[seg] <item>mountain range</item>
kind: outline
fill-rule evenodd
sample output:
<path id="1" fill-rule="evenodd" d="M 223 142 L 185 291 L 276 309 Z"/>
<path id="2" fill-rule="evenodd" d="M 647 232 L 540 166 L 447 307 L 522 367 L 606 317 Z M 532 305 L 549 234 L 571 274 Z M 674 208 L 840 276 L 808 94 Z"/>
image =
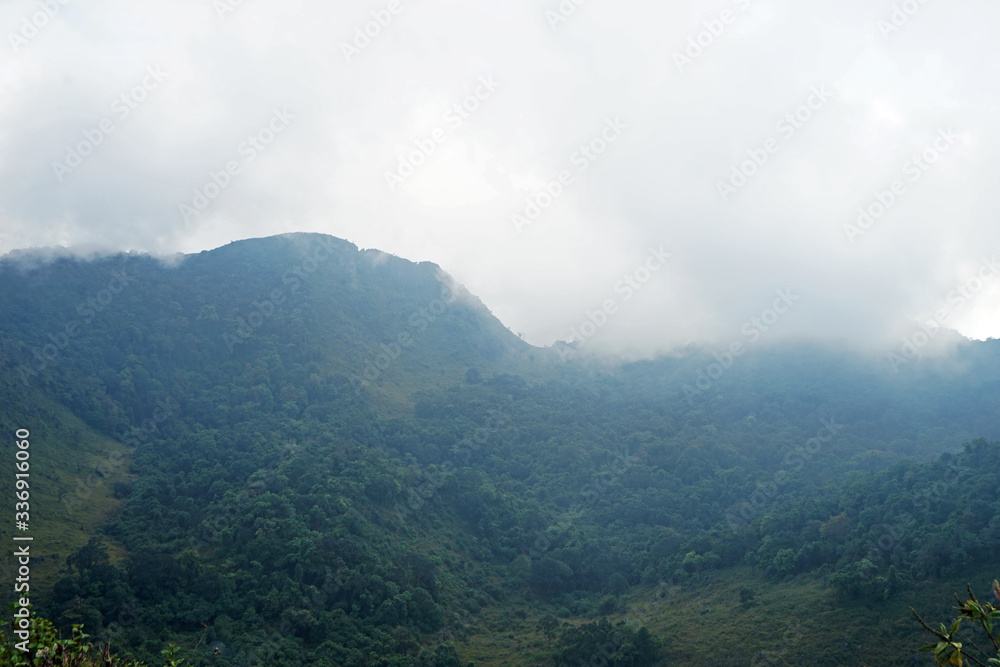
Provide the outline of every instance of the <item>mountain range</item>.
<path id="1" fill-rule="evenodd" d="M 506 328 L 484 304 L 434 263 L 415 263 L 323 234 L 286 234 L 169 258 L 129 253 L 89 255 L 52 250 L 15 251 L 0 259 L 0 423 L 5 434 L 31 433 L 32 609 L 68 631 L 72 624 L 153 665 L 169 642 L 193 665 L 752 665 L 910 664 L 924 639 L 907 608 L 946 619 L 950 593 L 968 583 L 989 595 L 1000 548 L 1000 341 L 938 340 L 939 354 L 909 354 L 902 364 L 823 341 L 782 342 L 738 351 L 693 345 L 652 360 L 619 360 L 571 343 L 534 347 Z M 13 546 L 3 561 L 12 582 L 18 569 Z M 9 545 L 19 528 L 0 528 Z M 11 472 L 16 447 L 8 437 Z"/>

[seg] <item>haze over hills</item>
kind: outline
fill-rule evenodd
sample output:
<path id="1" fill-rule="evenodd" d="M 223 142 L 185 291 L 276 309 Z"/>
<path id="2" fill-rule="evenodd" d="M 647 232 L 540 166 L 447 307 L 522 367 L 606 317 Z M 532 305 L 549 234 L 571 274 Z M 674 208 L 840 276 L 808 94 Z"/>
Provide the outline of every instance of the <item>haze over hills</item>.
<path id="1" fill-rule="evenodd" d="M 908 604 L 929 605 L 967 577 L 981 587 L 1000 552 L 1000 389 L 1000 341 L 965 341 L 903 353 L 899 363 L 819 342 L 760 344 L 741 334 L 742 347 L 690 347 L 665 358 L 628 362 L 590 354 L 587 347 L 534 348 L 509 330 L 477 299 L 433 263 L 415 263 L 322 234 L 285 234 L 164 260 L 134 253 L 78 259 L 37 252 L 12 253 L 0 260 L 0 422 L 5 430 L 31 429 L 38 481 L 38 609 L 63 627 L 77 622 L 148 661 L 170 640 L 196 665 L 349 665 L 574 664 L 617 635 L 620 664 L 749 665 L 764 651 L 773 664 L 845 664 L 868 651 L 907 661 L 923 640 L 904 612 Z M 615 632 L 588 624 L 603 617 L 630 622 Z M 776 650 L 772 636 L 799 627 L 793 643 Z"/>

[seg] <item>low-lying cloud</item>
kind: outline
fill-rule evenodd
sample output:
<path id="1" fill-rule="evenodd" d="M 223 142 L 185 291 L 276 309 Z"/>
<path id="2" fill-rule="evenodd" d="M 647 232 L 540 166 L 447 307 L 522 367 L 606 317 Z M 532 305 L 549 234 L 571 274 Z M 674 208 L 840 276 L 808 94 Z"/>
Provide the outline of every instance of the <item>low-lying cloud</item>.
<path id="1" fill-rule="evenodd" d="M 817 336 L 891 348 L 929 319 L 981 339 L 1000 332 L 1000 282 L 989 272 L 1000 249 L 997 215 L 996 45 L 991 32 L 1000 8 L 982 0 L 949 3 L 741 0 L 691 4 L 532 1 L 423 3 L 394 0 L 347 6 L 301 0 L 284 3 L 17 0 L 0 8 L 5 41 L 0 50 L 0 252 L 31 246 L 111 245 L 161 254 L 198 251 L 243 238 L 295 231 L 320 231 L 417 261 L 434 260 L 480 297 L 503 322 L 535 345 L 570 339 L 611 298 L 617 307 L 585 342 L 590 348 L 645 356 L 694 341 L 723 347 L 743 337 L 743 326 L 771 309 L 779 291 L 797 296 L 793 306 L 761 333 L 761 341 Z M 626 303 L 614 288 L 644 263 L 652 246 L 670 257 Z"/>

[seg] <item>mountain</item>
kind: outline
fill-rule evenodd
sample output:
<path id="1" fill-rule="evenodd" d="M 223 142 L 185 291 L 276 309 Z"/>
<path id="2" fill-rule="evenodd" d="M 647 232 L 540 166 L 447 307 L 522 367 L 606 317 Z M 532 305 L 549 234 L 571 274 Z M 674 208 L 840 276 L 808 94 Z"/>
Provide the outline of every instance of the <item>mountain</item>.
<path id="1" fill-rule="evenodd" d="M 491 315 L 484 305 L 432 263 L 412 263 L 378 251 L 360 251 L 352 243 L 317 234 L 291 234 L 265 239 L 250 240 L 170 261 L 135 254 L 106 257 L 84 264 L 62 255 L 47 262 L 39 252 L 9 257 L 4 264 L 4 310 L 23 314 L 4 328 L 5 337 L 28 346 L 15 370 L 19 380 L 33 379 L 51 363 L 57 375 L 67 374 L 57 357 L 76 358 L 83 348 L 99 351 L 105 341 L 118 350 L 118 356 L 104 358 L 104 363 L 120 366 L 128 354 L 143 355 L 143 367 L 150 373 L 164 372 L 167 367 L 201 368 L 207 361 L 239 364 L 255 361 L 272 348 L 295 352 L 295 363 L 316 362 L 324 375 L 339 374 L 392 402 L 415 373 L 424 381 L 454 381 L 453 373 L 475 365 L 519 367 L 530 349 Z M 141 340 L 145 328 L 151 339 Z"/>
<path id="2" fill-rule="evenodd" d="M 1000 341 L 957 341 L 939 356 L 917 355 L 896 366 L 816 341 L 756 348 L 739 357 L 693 347 L 666 358 L 627 363 L 527 345 L 434 263 L 414 263 L 321 234 L 293 234 L 238 242 L 199 254 L 162 258 L 130 253 L 78 259 L 62 251 L 23 251 L 0 259 L 0 422 L 6 433 L 31 433 L 33 604 L 64 629 L 77 622 L 121 651 L 151 661 L 172 641 L 194 665 L 358 665 L 567 664 L 610 659 L 614 664 L 741 665 L 805 664 L 902 664 L 923 641 L 905 608 L 912 603 L 947 615 L 938 601 L 969 579 L 988 589 L 1000 548 L 1000 426 Z M 9 543 L 17 528 L 0 529 Z"/>

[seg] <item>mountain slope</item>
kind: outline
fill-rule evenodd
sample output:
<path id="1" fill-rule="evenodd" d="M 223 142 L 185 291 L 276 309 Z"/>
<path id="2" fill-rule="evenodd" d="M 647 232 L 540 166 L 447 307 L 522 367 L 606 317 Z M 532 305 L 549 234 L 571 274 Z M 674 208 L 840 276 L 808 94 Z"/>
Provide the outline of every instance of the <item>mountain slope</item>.
<path id="1" fill-rule="evenodd" d="M 158 384 L 135 386 L 136 391 L 165 388 L 170 373 L 221 365 L 228 370 L 259 361 L 271 349 L 286 356 L 294 349 L 296 363 L 315 363 L 322 376 L 339 375 L 398 406 L 415 387 L 456 381 L 471 366 L 523 368 L 531 348 L 512 334 L 475 298 L 431 263 L 416 264 L 376 251 L 360 251 L 351 243 L 318 234 L 291 234 L 272 238 L 243 241 L 209 252 L 183 257 L 170 266 L 147 256 L 122 255 L 81 263 L 64 257 L 47 262 L 36 253 L 9 257 L 0 265 L 0 308 L 19 317 L 5 321 L 1 334 L 15 345 L 15 353 L 8 356 L 21 380 L 39 381 L 39 372 L 58 378 L 67 376 L 66 366 L 76 365 L 76 372 L 93 373 L 103 365 L 120 367 L 137 358 L 146 374 L 158 376 Z"/>
<path id="2" fill-rule="evenodd" d="M 114 504 L 93 544 L 81 544 L 95 523 L 75 524 L 74 554 L 59 553 L 66 574 L 39 599 L 39 607 L 62 625 L 80 621 L 124 650 L 152 658 L 167 639 L 179 641 L 194 664 L 452 665 L 473 655 L 489 664 L 551 664 L 573 633 L 543 639 L 536 626 L 629 615 L 656 629 L 679 657 L 668 664 L 720 664 L 696 598 L 677 595 L 678 613 L 644 603 L 651 590 L 730 591 L 748 567 L 775 623 L 791 623 L 804 605 L 826 605 L 838 622 L 855 614 L 880 632 L 898 632 L 898 646 L 920 645 L 919 627 L 909 633 L 890 615 L 921 586 L 935 587 L 990 567 L 1000 552 L 999 445 L 976 439 L 998 433 L 1000 352 L 996 341 L 959 345 L 950 358 L 907 365 L 897 375 L 846 351 L 808 344 L 761 348 L 741 357 L 704 386 L 716 356 L 699 350 L 644 363 L 596 365 L 580 355 L 560 364 L 556 353 L 526 345 L 431 263 L 416 264 L 321 235 L 297 234 L 242 242 L 169 262 L 124 254 L 86 262 L 10 255 L 0 265 L 0 372 L 4 390 L 3 425 L 40 433 L 39 472 L 59 471 L 60 485 L 40 489 L 39 553 L 53 553 L 55 534 L 72 523 L 52 503 L 70 494 L 66 466 L 122 460 L 77 506 L 92 521 Z M 768 628 L 739 629 L 740 616 L 726 613 L 715 620 L 742 645 L 732 647 L 730 664 L 749 664 Z M 845 664 L 829 633 L 801 641 L 796 654 L 809 664 Z"/>

